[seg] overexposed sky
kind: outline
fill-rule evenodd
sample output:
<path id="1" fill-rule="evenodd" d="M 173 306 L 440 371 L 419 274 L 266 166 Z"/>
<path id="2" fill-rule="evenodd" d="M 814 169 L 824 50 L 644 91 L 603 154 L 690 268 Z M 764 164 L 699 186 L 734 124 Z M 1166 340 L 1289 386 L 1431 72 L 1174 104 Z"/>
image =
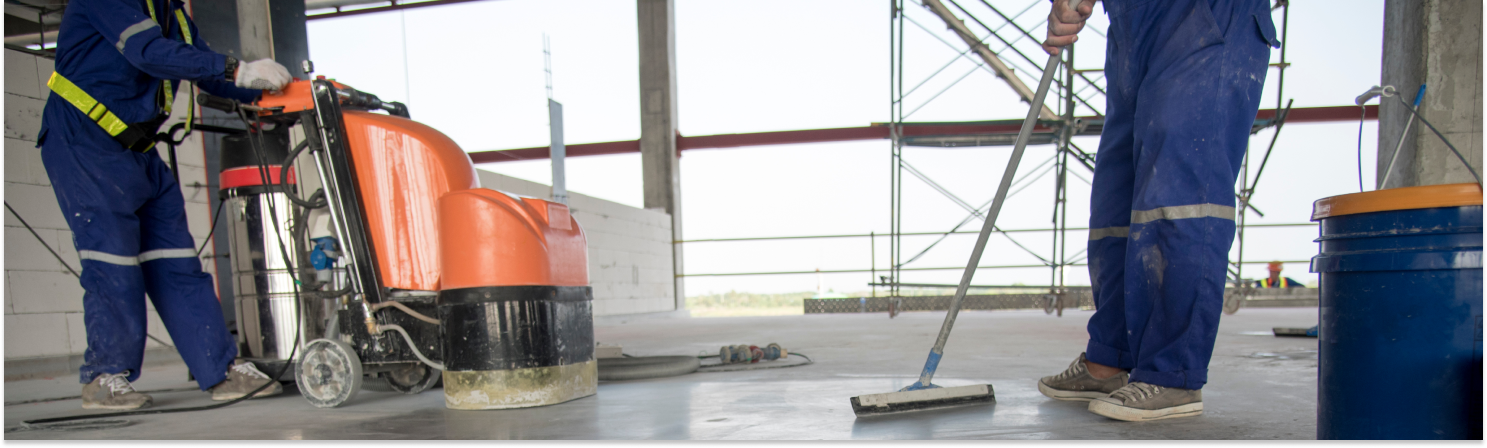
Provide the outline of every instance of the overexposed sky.
<path id="1" fill-rule="evenodd" d="M 443 131 L 469 152 L 548 145 L 542 34 L 550 35 L 555 99 L 564 104 L 566 141 L 570 144 L 637 139 L 640 131 L 635 3 L 615 0 L 492 0 L 308 22 L 311 54 L 319 73 L 388 99 L 406 101 L 414 118 Z M 884 1 L 840 0 L 727 2 L 675 0 L 679 127 L 683 136 L 860 126 L 889 120 L 889 7 Z M 889 144 L 888 140 L 686 151 L 681 162 L 684 230 L 686 239 L 869 233 L 889 231 Z M 1356 95 L 1379 82 L 1384 1 L 1365 0 L 1341 9 L 1326 1 L 1291 2 L 1285 95 L 1299 107 L 1350 105 Z M 1317 198 L 1357 191 L 1358 123 L 1289 124 L 1280 136 L 1254 202 L 1266 217 L 1250 216 L 1250 223 L 1305 223 Z M 875 258 L 868 238 L 733 243 L 688 243 L 684 271 L 699 273 L 866 269 Z M 959 58 L 906 99 L 907 110 L 919 109 L 906 121 L 964 121 L 1023 118 L 1027 108 L 1003 82 L 975 66 L 975 59 Z M 979 205 L 992 197 L 1011 147 L 943 149 L 909 147 L 904 159 L 968 202 Z M 639 154 L 569 158 L 568 190 L 639 207 L 643 204 Z M 936 16 L 910 1 L 908 16 L 926 28 L 905 24 L 905 87 L 911 87 L 953 59 L 964 47 Z M 966 214 L 914 177 L 905 176 L 905 232 L 946 231 Z M 1305 260 L 1316 254 L 1315 228 L 1251 229 L 1246 260 Z M 1008 200 L 998 224 L 1005 229 L 1048 228 L 1052 217 L 1053 177 L 1049 174 Z M 726 291 L 775 292 L 814 290 L 816 275 L 688 277 L 688 295 Z M 910 267 L 963 267 L 975 236 L 951 236 Z M 1048 284 L 1050 268 L 979 270 L 974 284 Z M 1000 237 L 993 237 L 981 265 L 1038 265 L 1038 260 Z M 478 168 L 550 184 L 548 161 L 481 164 Z M 1076 50 L 1076 68 L 1102 68 L 1105 39 L 1086 29 Z M 1090 187 L 1079 179 L 1069 179 L 1069 227 L 1087 225 Z M 1047 0 L 989 0 L 1009 16 L 1032 7 L 1017 23 L 1031 26 L 1047 14 Z M 1377 127 L 1372 121 L 1363 125 L 1364 184 L 1372 189 Z M 822 275 L 825 286 L 840 291 L 865 291 L 869 273 Z M 903 282 L 956 283 L 960 271 L 906 271 Z M 1038 176 L 1033 168 L 1054 154 L 1052 146 L 1029 147 L 1018 176 Z M 1051 253 L 1051 234 L 1019 233 L 1015 238 L 1045 258 Z M 1265 129 L 1250 141 L 1255 168 L 1274 132 Z M 959 1 L 991 27 L 1004 23 L 978 3 Z M 1276 70 L 1271 69 L 1261 108 L 1276 107 Z M 905 237 L 906 258 L 933 241 L 933 237 Z M 1314 282 L 1305 263 L 1287 264 L 1286 276 Z M 1088 285 L 1087 270 L 1073 266 L 1065 273 L 1069 285 Z M 1086 234 L 1070 231 L 1068 255 L 1084 249 Z M 888 266 L 887 238 L 877 239 L 876 267 Z M 1023 40 L 1017 46 L 1040 62 L 1034 42 Z M 1098 138 L 1076 138 L 1076 144 L 1093 152 Z M 1263 276 L 1264 265 L 1246 265 L 1247 278 Z M 1022 64 L 1018 73 L 1031 85 L 1038 75 Z M 1102 30 L 1108 25 L 1098 8 L 1090 26 Z M 1071 171 L 1089 180 L 1091 173 L 1076 165 Z M 1023 62 L 1009 51 L 1002 56 L 1016 65 Z M 962 229 L 979 230 L 979 220 Z"/>

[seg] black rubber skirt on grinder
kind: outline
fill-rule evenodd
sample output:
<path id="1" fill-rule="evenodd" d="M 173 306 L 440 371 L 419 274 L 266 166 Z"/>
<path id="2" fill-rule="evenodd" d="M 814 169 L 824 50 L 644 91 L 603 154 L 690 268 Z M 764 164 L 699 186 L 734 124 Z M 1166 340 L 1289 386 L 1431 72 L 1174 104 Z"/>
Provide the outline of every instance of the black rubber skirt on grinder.
<path id="1" fill-rule="evenodd" d="M 444 334 L 444 387 L 447 407 L 451 409 L 507 409 L 555 404 L 595 394 L 597 390 L 597 365 L 593 356 L 592 287 L 532 286 L 502 286 L 458 289 L 440 292 L 440 318 Z"/>

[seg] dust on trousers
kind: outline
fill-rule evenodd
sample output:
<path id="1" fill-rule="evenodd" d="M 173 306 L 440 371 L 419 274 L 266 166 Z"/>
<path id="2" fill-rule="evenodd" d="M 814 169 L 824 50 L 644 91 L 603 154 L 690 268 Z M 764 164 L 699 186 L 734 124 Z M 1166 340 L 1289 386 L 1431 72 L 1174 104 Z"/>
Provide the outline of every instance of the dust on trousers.
<path id="1" fill-rule="evenodd" d="M 1088 325 L 1090 339 L 1086 350 L 1089 361 L 1132 371 L 1130 381 L 1197 390 L 1205 384 L 1221 312 L 1230 249 L 1235 235 L 1235 184 L 1261 98 L 1271 48 L 1279 45 L 1266 0 L 1190 0 L 1158 1 L 1106 0 L 1103 4 L 1110 18 L 1106 61 L 1107 111 L 1097 155 L 1091 202 L 1089 267 L 1097 308 Z"/>

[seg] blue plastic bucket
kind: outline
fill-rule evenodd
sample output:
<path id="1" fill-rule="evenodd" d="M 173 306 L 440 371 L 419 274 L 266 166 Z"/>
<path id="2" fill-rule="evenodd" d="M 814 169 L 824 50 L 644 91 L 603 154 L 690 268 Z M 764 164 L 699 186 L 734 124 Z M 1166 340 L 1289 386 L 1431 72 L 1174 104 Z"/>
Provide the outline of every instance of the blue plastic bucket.
<path id="1" fill-rule="evenodd" d="M 1311 271 L 1320 275 L 1318 439 L 1482 439 L 1482 194 L 1476 183 L 1394 189 L 1340 196 L 1317 201 L 1312 220 L 1320 221 L 1320 254 L 1312 260 Z"/>

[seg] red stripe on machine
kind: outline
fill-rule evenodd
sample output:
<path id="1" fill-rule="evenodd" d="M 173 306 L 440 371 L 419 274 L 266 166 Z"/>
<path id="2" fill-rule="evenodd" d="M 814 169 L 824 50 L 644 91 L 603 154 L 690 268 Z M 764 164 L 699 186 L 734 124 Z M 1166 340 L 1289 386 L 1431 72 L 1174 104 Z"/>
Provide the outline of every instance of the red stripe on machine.
<path id="1" fill-rule="evenodd" d="M 263 185 L 263 169 L 259 167 L 239 167 L 225 170 L 220 173 L 220 188 L 223 189 Z M 279 184 L 282 167 L 278 165 L 271 165 L 266 168 L 270 184 Z M 294 171 L 290 171 L 287 179 L 289 184 L 297 184 Z"/>

